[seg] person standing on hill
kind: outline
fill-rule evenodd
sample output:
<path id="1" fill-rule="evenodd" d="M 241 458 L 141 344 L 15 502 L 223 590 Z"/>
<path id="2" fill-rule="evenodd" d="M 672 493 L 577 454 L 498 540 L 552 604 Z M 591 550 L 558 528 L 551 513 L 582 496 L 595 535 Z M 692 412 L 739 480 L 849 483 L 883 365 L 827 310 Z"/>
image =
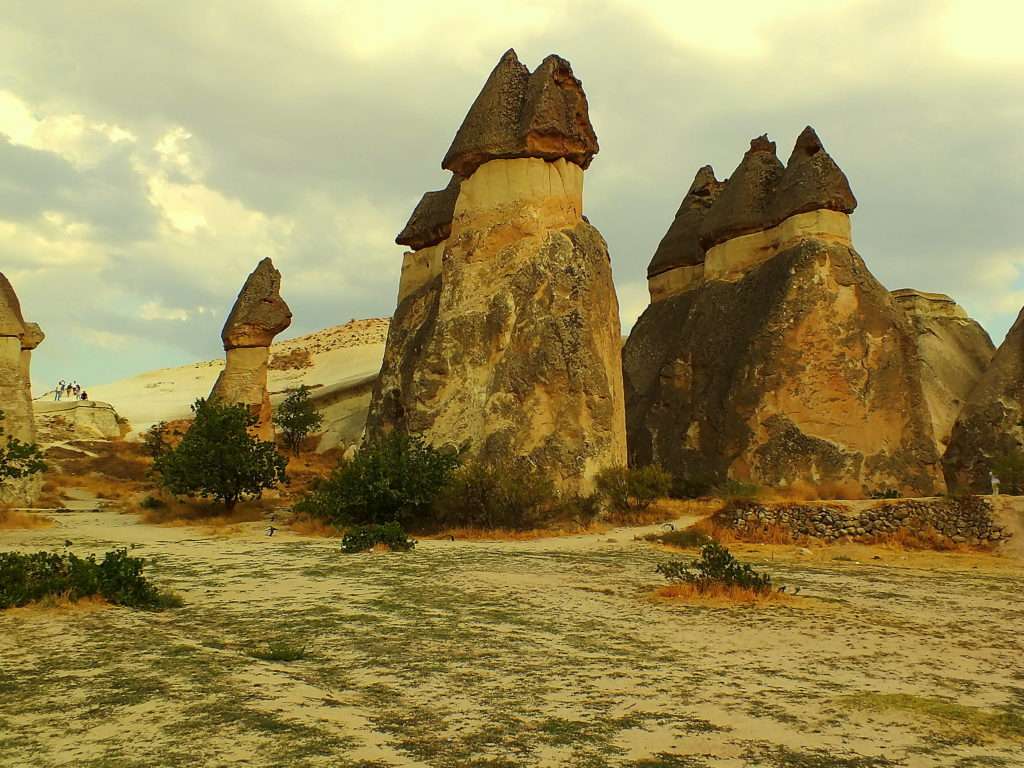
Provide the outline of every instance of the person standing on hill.
<path id="1" fill-rule="evenodd" d="M 54 391 L 54 401 L 60 401 L 62 396 L 65 385 L 64 380 L 60 380 Z"/>

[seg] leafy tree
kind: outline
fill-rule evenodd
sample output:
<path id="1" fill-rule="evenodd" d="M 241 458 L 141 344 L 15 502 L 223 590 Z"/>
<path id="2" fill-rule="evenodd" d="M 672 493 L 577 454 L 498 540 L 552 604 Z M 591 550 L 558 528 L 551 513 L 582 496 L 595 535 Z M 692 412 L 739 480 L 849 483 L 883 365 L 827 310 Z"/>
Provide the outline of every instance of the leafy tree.
<path id="1" fill-rule="evenodd" d="M 19 479 L 47 470 L 40 451 L 35 444 L 29 444 L 12 437 L 4 439 L 4 429 L 0 423 L 0 485 L 10 479 Z M 0 422 L 4 421 L 4 413 L 0 410 Z"/>
<path id="2" fill-rule="evenodd" d="M 306 385 L 301 385 L 298 389 L 291 392 L 279 406 L 273 418 L 275 425 L 281 430 L 284 442 L 296 456 L 303 440 L 321 426 L 323 418 L 316 410 L 310 398 L 309 389 Z"/>
<path id="3" fill-rule="evenodd" d="M 460 462 L 455 452 L 433 448 L 418 437 L 394 431 L 384 436 L 368 440 L 350 461 L 342 461 L 328 477 L 296 504 L 295 511 L 342 525 L 364 525 L 397 522 L 408 529 L 424 522 L 430 514 L 435 498 Z"/>
<path id="4" fill-rule="evenodd" d="M 249 433 L 249 429 L 257 424 L 258 420 L 245 405 L 226 405 L 213 400 L 198 399 L 192 407 L 194 420 L 178 445 L 163 452 L 154 460 L 154 471 L 159 475 L 162 485 L 173 494 L 214 498 L 223 503 L 230 512 L 240 500 L 251 497 L 258 498 L 263 490 L 287 481 L 285 470 L 287 461 L 277 452 L 274 443 L 258 440 Z"/>
<path id="5" fill-rule="evenodd" d="M 143 440 L 144 449 L 149 455 L 155 459 L 168 449 L 168 437 L 172 434 L 166 421 L 161 421 L 151 426 L 145 434 Z"/>

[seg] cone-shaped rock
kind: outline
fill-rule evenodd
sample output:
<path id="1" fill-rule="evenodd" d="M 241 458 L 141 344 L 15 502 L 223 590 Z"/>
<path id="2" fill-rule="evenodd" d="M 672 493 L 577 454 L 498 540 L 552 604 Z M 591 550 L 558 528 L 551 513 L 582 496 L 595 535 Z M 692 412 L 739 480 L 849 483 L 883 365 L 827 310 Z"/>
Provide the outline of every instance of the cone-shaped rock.
<path id="1" fill-rule="evenodd" d="M 998 475 L 1002 461 L 1020 451 L 1024 445 L 1024 310 L 1022 310 L 983 374 L 971 392 L 954 425 L 943 463 L 947 481 L 951 489 L 979 493 L 990 493 L 990 471 Z"/>
<path id="2" fill-rule="evenodd" d="M 648 267 L 648 278 L 653 277 L 674 268 L 696 266 L 704 261 L 705 249 L 701 246 L 699 236 L 700 228 L 706 214 L 718 197 L 724 185 L 716 179 L 713 168 L 709 164 L 699 169 L 668 230 L 659 245 Z"/>
<path id="3" fill-rule="evenodd" d="M 766 229 L 776 223 L 772 218 L 772 203 L 777 185 L 785 169 L 776 155 L 776 144 L 763 135 L 752 140 L 749 149 L 704 218 L 701 228 L 701 243 L 707 248 L 738 236 Z"/>
<path id="4" fill-rule="evenodd" d="M 941 455 L 945 450 L 955 421 L 967 399 L 991 361 L 995 348 L 987 332 L 950 297 L 944 294 L 930 293 L 909 289 L 901 289 L 891 292 L 894 298 L 910 319 L 915 331 L 921 363 L 922 384 L 931 417 L 937 448 Z"/>
<path id="5" fill-rule="evenodd" d="M 533 74 L 519 62 L 514 50 L 509 49 L 498 62 L 467 114 L 442 162 L 442 167 L 467 178 L 481 165 L 493 159 L 536 157 L 554 160 L 563 157 L 586 169 L 598 148 L 597 137 L 590 122 L 586 97 L 568 62 L 555 55 L 548 56 Z"/>
<path id="6" fill-rule="evenodd" d="M 459 131 L 443 165 L 465 177 L 459 185 L 448 238 L 405 254 L 398 305 L 391 323 L 381 373 L 374 392 L 366 429 L 371 437 L 395 429 L 419 435 L 435 446 L 465 446 L 469 454 L 503 466 L 525 461 L 550 476 L 561 491 L 588 491 L 598 470 L 626 462 L 618 310 L 607 247 L 601 235 L 582 216 L 583 169 L 598 146 L 587 116 L 586 100 L 566 61 L 550 56 L 531 77 L 510 50 L 495 69 Z M 399 238 L 414 247 L 433 238 L 405 238 Z"/>
<path id="7" fill-rule="evenodd" d="M 434 245 L 448 238 L 451 232 L 452 219 L 462 177 L 453 175 L 445 189 L 425 193 L 417 205 L 405 227 L 396 239 L 396 243 L 417 250 Z"/>
<path id="8" fill-rule="evenodd" d="M 772 206 L 772 223 L 777 223 L 793 215 L 821 209 L 852 213 L 858 204 L 845 174 L 829 155 L 812 127 L 807 126 L 798 138 L 783 174 L 779 180 Z"/>
<path id="9" fill-rule="evenodd" d="M 214 385 L 210 397 L 229 404 L 246 404 L 259 420 L 254 432 L 262 439 L 271 441 L 274 436 L 271 409 L 267 387 L 267 367 L 270 345 L 275 335 L 290 326 L 292 314 L 280 294 L 281 276 L 269 258 L 264 258 L 247 279 L 234 305 L 222 332 L 222 338 L 226 352 L 226 365 Z"/>

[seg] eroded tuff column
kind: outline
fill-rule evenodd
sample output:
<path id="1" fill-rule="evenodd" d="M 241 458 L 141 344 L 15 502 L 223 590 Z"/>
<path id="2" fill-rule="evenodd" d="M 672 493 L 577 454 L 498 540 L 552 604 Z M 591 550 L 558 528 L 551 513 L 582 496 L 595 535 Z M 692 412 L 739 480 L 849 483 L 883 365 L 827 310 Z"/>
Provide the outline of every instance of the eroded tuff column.
<path id="1" fill-rule="evenodd" d="M 633 464 L 660 463 L 694 488 L 731 479 L 831 496 L 857 496 L 891 488 L 907 494 L 931 494 L 944 488 L 914 331 L 906 317 L 853 248 L 849 215 L 857 205 L 847 179 L 809 126 L 801 134 L 785 167 L 766 136 L 756 138 L 729 180 L 718 183 L 710 166 L 700 169 L 648 270 L 651 304 L 638 321 L 623 349 L 630 459 Z"/>
<path id="2" fill-rule="evenodd" d="M 23 367 L 22 356 L 23 339 L 26 332 L 26 325 L 22 316 L 20 304 L 12 286 L 5 276 L 0 272 L 0 409 L 4 414 L 2 425 L 5 435 L 29 443 L 35 440 L 34 421 L 29 386 Z"/>
<path id="3" fill-rule="evenodd" d="M 289 327 L 292 315 L 289 308 L 280 295 L 281 275 L 269 258 L 264 258 L 248 277 L 221 332 L 226 354 L 226 366 L 216 381 L 210 396 L 224 403 L 247 405 L 258 420 L 254 434 L 263 440 L 274 440 L 274 431 L 267 382 L 267 367 L 270 346 L 275 335 Z"/>
<path id="4" fill-rule="evenodd" d="M 566 61 L 551 55 L 531 74 L 511 50 L 502 57 L 463 122 L 442 165 L 454 174 L 446 190 L 426 194 L 397 241 L 416 249 L 406 254 L 398 305 L 390 329 L 381 376 L 375 389 L 367 426 L 369 434 L 399 429 L 424 436 L 432 445 L 466 445 L 471 453 L 498 462 L 525 460 L 548 472 L 564 491 L 586 491 L 600 468 L 625 463 L 625 441 L 618 310 L 606 244 L 598 231 L 583 219 L 583 172 L 598 149 L 582 88 Z"/>

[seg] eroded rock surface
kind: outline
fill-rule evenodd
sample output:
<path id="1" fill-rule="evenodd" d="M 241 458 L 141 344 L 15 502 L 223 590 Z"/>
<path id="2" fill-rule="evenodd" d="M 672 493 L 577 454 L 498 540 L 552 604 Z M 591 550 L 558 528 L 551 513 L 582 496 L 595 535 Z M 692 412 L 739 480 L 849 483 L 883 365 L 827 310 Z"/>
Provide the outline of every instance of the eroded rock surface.
<path id="1" fill-rule="evenodd" d="M 690 262 L 705 248 L 703 263 L 673 267 L 651 279 L 652 303 L 637 322 L 623 350 L 630 460 L 634 465 L 658 462 L 685 481 L 697 485 L 736 479 L 774 487 L 807 487 L 846 497 L 892 488 L 908 494 L 929 494 L 944 487 L 925 394 L 913 327 L 887 291 L 875 280 L 852 245 L 848 212 L 855 203 L 845 179 L 810 129 L 800 136 L 788 169 L 779 164 L 773 142 L 758 137 L 697 226 L 688 228 Z"/>
<path id="2" fill-rule="evenodd" d="M 26 326 L 17 295 L 7 278 L 0 272 L 0 409 L 4 415 L 4 420 L 0 424 L 3 428 L 5 437 L 13 437 L 28 443 L 34 442 L 34 427 L 30 383 L 23 358 L 23 340 L 26 334 Z M 29 331 L 31 343 L 39 326 Z"/>
<path id="3" fill-rule="evenodd" d="M 989 473 L 998 470 L 999 463 L 1008 456 L 1022 449 L 1024 445 L 1024 309 L 1017 319 L 969 395 L 955 422 L 943 461 L 947 482 L 952 489 L 987 494 L 991 489 Z"/>
<path id="4" fill-rule="evenodd" d="M 626 461 L 618 311 L 607 247 L 599 232 L 582 218 L 583 170 L 598 146 L 586 113 L 586 99 L 566 61 L 550 56 L 531 76 L 510 51 L 495 69 L 459 131 L 443 164 L 466 178 L 460 183 L 448 237 L 406 254 L 398 307 L 392 320 L 381 374 L 373 396 L 366 430 L 377 435 L 395 428 L 422 435 L 433 445 L 469 446 L 469 451 L 500 462 L 527 460 L 549 472 L 563 491 L 586 491 L 598 469 Z"/>
<path id="5" fill-rule="evenodd" d="M 228 404 L 246 404 L 259 420 L 254 432 L 262 440 L 272 440 L 274 436 L 271 407 L 267 385 L 267 369 L 270 345 L 275 335 L 286 329 L 291 323 L 291 311 L 280 295 L 281 276 L 269 258 L 264 258 L 247 279 L 221 332 L 226 352 L 226 365 L 215 383 L 210 396 Z"/>
<path id="6" fill-rule="evenodd" d="M 910 319 L 914 328 L 921 362 L 922 385 L 931 418 L 938 451 L 942 454 L 945 450 L 955 421 L 968 397 L 990 363 L 995 349 L 987 332 L 975 321 L 949 296 L 910 289 L 902 289 L 891 292 L 894 298 Z"/>

